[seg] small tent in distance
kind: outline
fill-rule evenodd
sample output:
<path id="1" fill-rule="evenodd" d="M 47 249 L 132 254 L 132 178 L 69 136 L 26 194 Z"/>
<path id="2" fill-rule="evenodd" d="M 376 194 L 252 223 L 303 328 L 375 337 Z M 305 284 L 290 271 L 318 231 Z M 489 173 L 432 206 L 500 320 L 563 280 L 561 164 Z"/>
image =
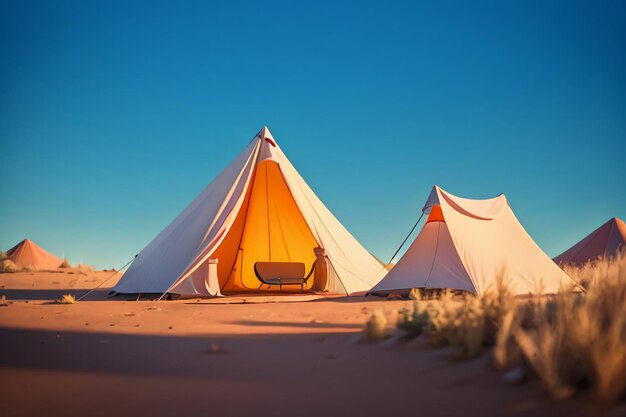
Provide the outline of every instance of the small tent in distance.
<path id="1" fill-rule="evenodd" d="M 38 269 L 54 269 L 59 267 L 63 262 L 63 260 L 45 250 L 29 239 L 25 239 L 13 247 L 6 252 L 7 259 L 11 261 L 17 266 L 21 268 Z"/>
<path id="2" fill-rule="evenodd" d="M 626 247 L 626 225 L 621 219 L 614 217 L 599 227 L 590 234 L 555 258 L 554 261 L 561 265 L 568 264 L 579 266 L 599 258 L 610 258 L 615 256 L 618 252 Z"/>
<path id="3" fill-rule="evenodd" d="M 113 289 L 113 293 L 167 293 L 191 296 L 213 296 L 228 292 L 306 291 L 311 289 L 346 294 L 365 293 L 385 275 L 387 269 L 354 238 L 317 197 L 286 157 L 266 126 L 253 139 L 241 154 L 177 217 L 145 248 L 141 251 L 131 266 Z"/>
<path id="4" fill-rule="evenodd" d="M 423 209 L 428 218 L 422 229 L 407 251 L 383 280 L 371 290 L 371 294 L 407 293 L 411 288 L 430 289 L 454 289 L 479 294 L 497 286 L 497 279 L 501 276 L 511 292 L 518 295 L 533 293 L 555 293 L 563 286 L 573 285 L 571 278 L 556 265 L 537 245 L 526 232 L 513 213 L 504 194 L 492 199 L 478 200 L 456 197 L 435 185 Z"/>

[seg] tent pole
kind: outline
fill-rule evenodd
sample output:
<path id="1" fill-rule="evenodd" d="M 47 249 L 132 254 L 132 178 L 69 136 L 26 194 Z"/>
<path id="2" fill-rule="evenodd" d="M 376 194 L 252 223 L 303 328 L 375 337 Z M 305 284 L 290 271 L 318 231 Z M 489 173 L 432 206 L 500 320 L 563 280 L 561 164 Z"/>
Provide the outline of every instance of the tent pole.
<path id="1" fill-rule="evenodd" d="M 391 263 L 396 256 L 414 231 L 424 215 L 424 214 L 423 210 L 422 212 L 416 223 L 414 225 L 401 244 L 392 256 L 387 264 L 382 266 L 384 267 L 380 270 L 386 269 L 389 264 L 391 264 Z M 370 295 L 370 294 L 369 290 L 365 295 L 366 297 Z"/>
<path id="2" fill-rule="evenodd" d="M 424 215 L 424 214 L 423 210 L 422 212 L 416 223 L 414 225 L 409 233 L 403 241 L 396 251 L 392 256 L 389 261 L 388 264 L 390 264 L 399 252 L 404 245 L 415 229 L 421 220 Z"/>

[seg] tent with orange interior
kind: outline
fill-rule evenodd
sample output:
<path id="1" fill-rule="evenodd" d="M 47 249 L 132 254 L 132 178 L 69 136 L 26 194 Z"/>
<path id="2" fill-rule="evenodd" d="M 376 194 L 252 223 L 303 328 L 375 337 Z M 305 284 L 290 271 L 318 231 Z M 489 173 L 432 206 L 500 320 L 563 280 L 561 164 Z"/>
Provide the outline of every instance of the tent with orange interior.
<path id="1" fill-rule="evenodd" d="M 177 217 L 138 255 L 128 270 L 113 289 L 113 293 L 162 293 L 201 296 L 215 296 L 223 293 L 280 291 L 291 292 L 313 291 L 349 294 L 365 293 L 387 273 L 383 265 L 360 244 L 333 215 L 309 187 L 286 157 L 268 129 L 264 127 L 253 139 L 241 154 Z"/>
<path id="2" fill-rule="evenodd" d="M 498 279 L 502 279 L 511 291 L 517 295 L 533 293 L 554 293 L 575 284 L 538 246 L 526 232 L 515 216 L 504 194 L 492 199 L 478 200 L 457 197 L 435 185 L 423 209 L 423 213 L 428 214 L 427 221 L 410 247 L 384 279 L 371 290 L 370 294 L 408 293 L 412 288 L 427 289 L 454 289 L 479 294 L 497 286 Z"/>
<path id="3" fill-rule="evenodd" d="M 590 234 L 554 259 L 558 264 L 571 264 L 580 266 L 600 258 L 611 258 L 616 256 L 620 250 L 626 250 L 626 225 L 621 219 L 614 217 L 599 227 Z"/>
<path id="4" fill-rule="evenodd" d="M 36 269 L 54 269 L 59 267 L 63 262 L 60 258 L 48 252 L 29 239 L 27 238 L 8 250 L 6 253 L 7 258 L 17 265 L 18 267 Z"/>

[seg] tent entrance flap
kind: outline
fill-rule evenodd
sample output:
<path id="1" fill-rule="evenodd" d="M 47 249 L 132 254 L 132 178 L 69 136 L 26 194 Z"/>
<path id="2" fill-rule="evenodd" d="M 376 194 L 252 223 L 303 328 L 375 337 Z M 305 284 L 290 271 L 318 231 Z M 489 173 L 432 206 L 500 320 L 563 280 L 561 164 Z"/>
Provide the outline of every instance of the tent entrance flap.
<path id="1" fill-rule="evenodd" d="M 315 260 L 314 248 L 319 246 L 298 207 L 282 175 L 279 164 L 271 160 L 264 160 L 257 165 L 249 188 L 246 193 L 244 203 L 227 235 L 211 257 L 219 259 L 218 274 L 221 289 L 225 291 L 275 291 L 276 288 L 259 287 L 259 281 L 254 272 L 254 265 L 258 262 L 299 262 L 305 265 L 306 271 L 311 268 Z M 313 279 L 309 279 L 304 289 L 310 289 L 313 284 Z M 288 288 L 282 287 L 286 290 L 299 290 L 300 288 Z"/>

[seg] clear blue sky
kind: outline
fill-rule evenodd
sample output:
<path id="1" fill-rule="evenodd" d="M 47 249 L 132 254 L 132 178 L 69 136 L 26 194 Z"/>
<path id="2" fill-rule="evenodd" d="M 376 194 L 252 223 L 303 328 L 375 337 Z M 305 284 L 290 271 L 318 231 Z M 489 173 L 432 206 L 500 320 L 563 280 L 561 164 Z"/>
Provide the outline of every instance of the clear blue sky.
<path id="1" fill-rule="evenodd" d="M 288 157 L 324 202 L 369 250 L 386 261 L 418 217 L 420 209 L 434 183 L 461 197 L 486 198 L 504 192 L 523 225 L 547 253 L 553 257 L 612 216 L 626 216 L 626 1 L 356 2 L 222 2 L 90 1 L 0 1 L 0 249 L 6 249 L 27 236 L 54 253 L 101 267 L 118 267 L 140 250 L 232 160 L 263 125 L 268 125 Z"/>

